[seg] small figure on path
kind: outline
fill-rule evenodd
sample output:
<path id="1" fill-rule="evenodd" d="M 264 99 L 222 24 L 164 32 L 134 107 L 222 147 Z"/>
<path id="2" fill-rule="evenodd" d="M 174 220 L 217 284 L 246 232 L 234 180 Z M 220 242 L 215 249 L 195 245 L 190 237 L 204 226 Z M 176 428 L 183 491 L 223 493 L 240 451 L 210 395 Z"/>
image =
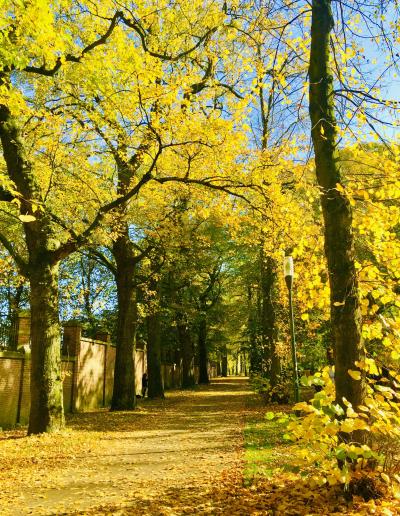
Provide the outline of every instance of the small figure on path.
<path id="1" fill-rule="evenodd" d="M 148 377 L 147 372 L 144 372 L 143 376 L 142 377 L 142 397 L 144 398 L 146 394 L 148 387 Z"/>
<path id="2" fill-rule="evenodd" d="M 334 382 L 335 378 L 335 372 L 334 367 L 335 361 L 333 349 L 330 347 L 328 347 L 327 350 L 327 357 L 329 368 L 329 375 L 330 379 Z"/>

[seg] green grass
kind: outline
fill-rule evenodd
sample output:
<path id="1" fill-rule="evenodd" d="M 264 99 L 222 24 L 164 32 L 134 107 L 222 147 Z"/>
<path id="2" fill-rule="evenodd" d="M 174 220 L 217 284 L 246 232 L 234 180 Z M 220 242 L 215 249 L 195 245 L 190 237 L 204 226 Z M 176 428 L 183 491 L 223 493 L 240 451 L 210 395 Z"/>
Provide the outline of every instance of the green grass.
<path id="1" fill-rule="evenodd" d="M 295 469 L 291 463 L 291 448 L 295 445 L 291 442 L 282 438 L 286 431 L 285 424 L 276 420 L 268 421 L 261 415 L 247 420 L 244 432 L 245 462 L 244 475 L 245 483 L 250 484 L 253 480 L 261 478 L 269 478 L 273 476 L 274 472 L 278 469 L 289 471 L 294 471 Z"/>

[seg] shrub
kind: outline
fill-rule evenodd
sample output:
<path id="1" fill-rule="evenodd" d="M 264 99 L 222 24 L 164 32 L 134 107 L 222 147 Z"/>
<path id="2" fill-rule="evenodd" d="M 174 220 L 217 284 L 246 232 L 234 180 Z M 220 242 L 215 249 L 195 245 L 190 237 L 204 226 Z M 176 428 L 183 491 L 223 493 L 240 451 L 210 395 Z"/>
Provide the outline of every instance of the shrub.
<path id="1" fill-rule="evenodd" d="M 288 404 L 290 400 L 293 387 L 292 379 L 290 375 L 290 370 L 284 369 L 278 377 L 276 385 L 272 387 L 270 380 L 260 375 L 256 375 L 251 379 L 251 383 L 254 390 L 260 394 L 266 404 L 269 403 Z"/>
<path id="2" fill-rule="evenodd" d="M 398 474 L 400 463 L 399 451 L 400 429 L 400 401 L 397 391 L 399 378 L 394 371 L 390 372 L 393 379 L 391 385 L 384 385 L 376 380 L 369 380 L 368 393 L 363 406 L 358 407 L 356 412 L 348 401 L 343 398 L 343 406 L 336 404 L 334 387 L 328 367 L 313 377 L 301 378 L 304 383 L 322 385 L 322 390 L 316 393 L 309 403 L 302 402 L 295 405 L 294 410 L 303 412 L 301 417 L 289 416 L 286 438 L 295 441 L 299 444 L 298 465 L 310 474 L 315 483 L 342 484 L 348 487 L 356 485 L 364 476 L 374 472 L 386 482 L 390 482 L 390 477 L 400 481 Z M 354 379 L 361 369 L 367 370 L 367 374 L 374 375 L 377 369 L 372 359 L 367 359 L 365 363 L 356 363 L 357 371 L 348 371 Z M 366 440 L 363 445 L 352 441 L 352 434 L 358 430 L 365 432 Z M 347 434 L 349 439 L 343 439 Z"/>

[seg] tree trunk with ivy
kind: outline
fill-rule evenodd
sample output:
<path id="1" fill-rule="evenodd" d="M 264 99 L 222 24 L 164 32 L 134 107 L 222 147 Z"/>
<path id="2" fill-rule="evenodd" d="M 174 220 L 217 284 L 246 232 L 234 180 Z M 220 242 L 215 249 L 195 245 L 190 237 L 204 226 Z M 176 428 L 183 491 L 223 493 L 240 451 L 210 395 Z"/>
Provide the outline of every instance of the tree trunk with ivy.
<path id="1" fill-rule="evenodd" d="M 42 260 L 38 260 L 30 275 L 31 338 L 31 359 L 30 412 L 28 434 L 34 434 L 58 431 L 64 426 L 63 397 L 61 370 L 61 344 L 58 302 L 58 263 L 52 263 L 42 258 Z"/>
<path id="2" fill-rule="evenodd" d="M 309 72 L 309 109 L 312 128 L 311 132 L 314 148 L 317 180 L 321 190 L 321 200 L 324 222 L 325 252 L 328 266 L 331 296 L 331 319 L 335 358 L 335 371 L 336 401 L 343 405 L 343 397 L 350 401 L 355 409 L 363 403 L 365 395 L 365 374 L 361 370 L 361 380 L 354 380 L 347 371 L 356 369 L 355 362 L 365 360 L 365 352 L 361 335 L 361 314 L 359 302 L 359 291 L 355 265 L 354 239 L 352 225 L 352 208 L 343 188 L 337 145 L 337 126 L 334 110 L 333 75 L 330 66 L 330 37 L 334 24 L 330 0 L 312 0 L 311 50 Z"/>
<path id="3" fill-rule="evenodd" d="M 37 207 L 43 203 L 41 187 L 36 180 L 20 127 L 7 106 L 0 104 L 0 137 L 3 154 L 9 176 L 20 193 L 19 207 L 25 235 L 27 258 L 18 255 L 12 246 L 6 247 L 15 260 L 22 274 L 28 278 L 30 283 L 31 321 L 31 401 L 28 434 L 59 431 L 64 425 L 63 397 L 61 373 L 61 348 L 58 303 L 58 270 L 61 257 L 57 254 L 60 246 L 49 216 Z"/>
<path id="4" fill-rule="evenodd" d="M 250 285 L 249 285 L 247 289 L 248 320 L 247 326 L 248 330 L 249 340 L 249 361 L 250 375 L 261 374 L 262 367 L 260 351 L 257 339 L 257 328 L 258 310 L 253 298 L 254 298 L 254 294 Z"/>

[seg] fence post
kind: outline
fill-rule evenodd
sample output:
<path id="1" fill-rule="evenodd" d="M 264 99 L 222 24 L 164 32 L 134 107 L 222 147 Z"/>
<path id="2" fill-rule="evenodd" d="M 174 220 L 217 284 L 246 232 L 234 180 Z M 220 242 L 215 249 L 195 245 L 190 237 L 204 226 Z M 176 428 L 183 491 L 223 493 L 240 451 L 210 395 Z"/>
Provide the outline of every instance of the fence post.
<path id="1" fill-rule="evenodd" d="M 17 314 L 16 339 L 16 345 L 17 351 L 26 346 L 30 346 L 31 328 L 31 318 L 29 310 L 22 310 Z"/>
<path id="2" fill-rule="evenodd" d="M 16 424 L 19 424 L 21 421 L 21 414 L 24 388 L 25 384 L 25 377 L 26 361 L 30 359 L 30 349 L 27 345 L 22 348 L 24 354 L 21 359 L 20 380 L 19 385 L 18 396 L 17 409 L 16 420 Z"/>
<path id="3" fill-rule="evenodd" d="M 71 401 L 71 410 L 73 413 L 76 409 L 76 405 L 78 397 L 78 383 L 80 363 L 81 335 L 82 330 L 81 323 L 75 320 L 71 320 L 63 323 L 63 349 L 66 354 L 71 357 L 75 357 L 73 369 Z"/>
<path id="4" fill-rule="evenodd" d="M 101 341 L 105 343 L 104 350 L 103 374 L 103 407 L 107 406 L 106 405 L 106 392 L 107 370 L 107 357 L 111 338 L 110 334 L 106 331 L 98 331 L 95 335 L 95 340 Z"/>
<path id="5" fill-rule="evenodd" d="M 63 347 L 67 355 L 73 357 L 79 356 L 82 327 L 80 322 L 75 320 L 71 320 L 63 323 Z"/>

